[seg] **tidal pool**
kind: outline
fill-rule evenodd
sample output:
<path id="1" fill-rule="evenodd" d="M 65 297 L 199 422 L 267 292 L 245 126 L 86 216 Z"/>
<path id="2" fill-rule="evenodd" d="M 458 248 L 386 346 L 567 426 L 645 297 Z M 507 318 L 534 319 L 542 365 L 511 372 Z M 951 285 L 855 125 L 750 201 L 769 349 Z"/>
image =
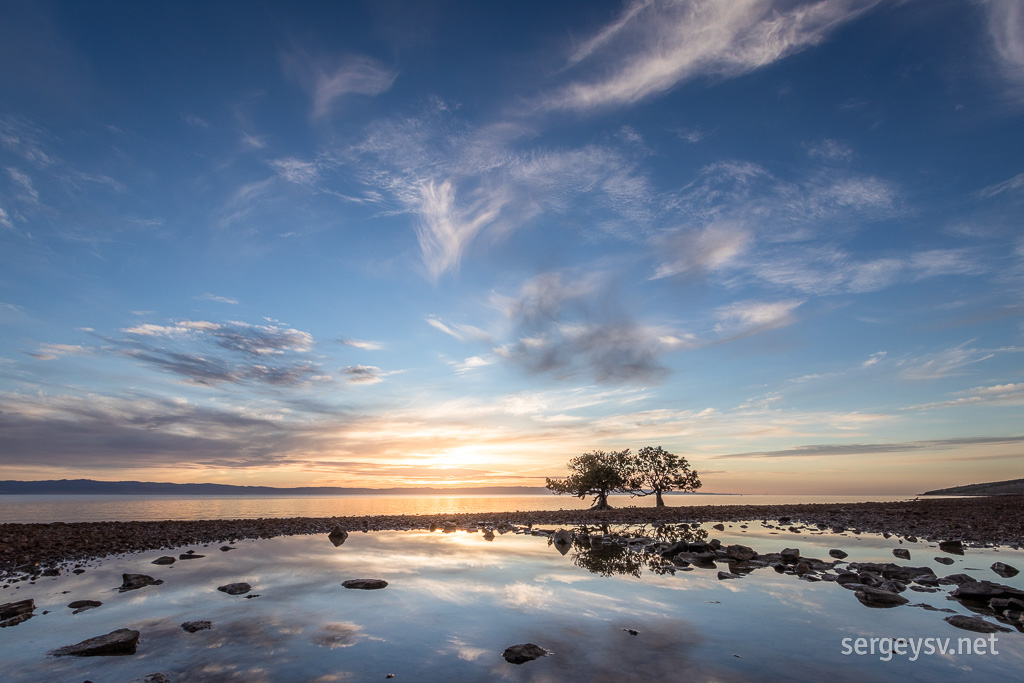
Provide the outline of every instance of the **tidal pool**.
<path id="1" fill-rule="evenodd" d="M 910 604 L 884 609 L 865 607 L 850 591 L 831 581 L 814 582 L 762 567 L 733 580 L 717 578 L 729 566 L 679 568 L 655 554 L 641 553 L 644 543 L 600 543 L 596 536 L 628 531 L 669 541 L 681 538 L 679 530 L 578 528 L 573 543 L 560 546 L 543 534 L 404 531 L 353 533 L 337 548 L 325 535 L 239 541 L 226 553 L 216 544 L 106 558 L 85 564 L 86 572 L 14 583 L 0 590 L 0 603 L 34 599 L 34 617 L 0 631 L 0 679 L 7 681 L 129 682 L 159 671 L 173 681 L 315 682 L 384 680 L 389 673 L 398 681 L 508 681 L 841 680 L 891 680 L 1016 679 L 1024 666 L 1024 634 L 1018 629 L 989 635 L 957 629 L 942 619 L 951 615 L 922 605 L 970 616 L 974 612 L 948 596 L 956 586 L 940 586 L 936 592 L 904 591 Z M 725 530 L 694 526 L 683 534 L 686 539 L 717 538 L 725 545 L 739 542 L 762 554 L 797 547 L 801 555 L 829 561 L 830 548 L 848 552 L 844 562 L 883 562 L 932 567 L 938 577 L 959 573 L 1024 589 L 1024 574 L 1002 579 L 990 567 L 997 560 L 1024 570 L 1024 550 L 966 548 L 963 555 L 944 553 L 934 544 L 850 532 L 837 534 L 804 527 L 795 533 L 757 522 L 727 524 Z M 136 654 L 110 657 L 51 657 L 49 651 L 122 628 L 141 632 Z M 533 642 L 552 654 L 517 666 L 501 658 L 506 647 Z M 165 583 L 119 593 L 122 573 L 147 574 Z M 379 590 L 347 590 L 341 582 L 360 578 L 385 579 L 389 586 Z M 189 551 L 205 556 L 164 566 L 151 564 L 155 558 Z M 253 588 L 247 595 L 227 595 L 216 587 L 235 582 L 248 582 Z M 103 605 L 74 615 L 67 603 L 94 599 Z M 211 628 L 188 634 L 181 623 L 209 619 Z M 945 643 L 953 652 L 911 651 L 930 637 L 935 650 Z M 910 561 L 894 558 L 892 548 L 908 549 Z M 906 655 L 885 651 L 902 638 Z M 975 653 L 978 638 L 986 641 L 985 655 Z M 864 655 L 855 652 L 858 638 L 865 638 Z"/>

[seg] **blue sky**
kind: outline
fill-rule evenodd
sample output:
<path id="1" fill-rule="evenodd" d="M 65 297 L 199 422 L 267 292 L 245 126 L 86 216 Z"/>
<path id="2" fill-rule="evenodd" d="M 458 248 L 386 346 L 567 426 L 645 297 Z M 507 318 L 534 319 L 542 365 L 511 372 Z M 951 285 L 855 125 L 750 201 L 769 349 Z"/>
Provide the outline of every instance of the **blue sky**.
<path id="1" fill-rule="evenodd" d="M 1024 6 L 1011 0 L 982 2 L 715 2 L 496 3 L 0 3 L 0 479 L 98 478 L 284 485 L 417 486 L 540 485 L 582 451 L 660 445 L 689 459 L 711 491 L 762 493 L 906 493 L 940 486 L 1020 477 L 1024 445 Z"/>

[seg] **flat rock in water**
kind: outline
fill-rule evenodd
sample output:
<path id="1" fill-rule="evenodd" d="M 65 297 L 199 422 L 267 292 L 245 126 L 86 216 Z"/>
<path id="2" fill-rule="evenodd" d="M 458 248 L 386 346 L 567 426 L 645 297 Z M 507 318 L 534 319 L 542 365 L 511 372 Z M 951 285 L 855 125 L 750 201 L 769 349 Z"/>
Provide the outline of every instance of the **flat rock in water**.
<path id="1" fill-rule="evenodd" d="M 954 564 L 954 559 L 947 557 L 933 557 L 934 561 L 941 564 L 946 565 L 950 565 Z"/>
<path id="2" fill-rule="evenodd" d="M 896 548 L 892 550 L 892 553 L 895 557 L 906 560 L 912 559 L 909 550 L 902 548 Z"/>
<path id="3" fill-rule="evenodd" d="M 196 554 L 191 551 L 189 552 L 180 554 L 178 559 L 184 560 L 204 558 L 205 556 L 200 554 Z"/>
<path id="4" fill-rule="evenodd" d="M 730 572 L 720 571 L 717 574 L 717 578 L 720 580 L 724 580 L 742 578 L 738 575 Z"/>
<path id="5" fill-rule="evenodd" d="M 938 546 L 941 551 L 953 554 L 964 555 L 964 547 L 962 541 L 958 540 L 948 540 L 939 542 Z"/>
<path id="6" fill-rule="evenodd" d="M 974 617 L 963 615 L 955 615 L 944 618 L 945 621 L 958 628 L 965 630 L 981 633 L 1009 632 L 1011 629 L 994 624 L 979 617 Z"/>
<path id="7" fill-rule="evenodd" d="M 1002 578 L 1010 578 L 1018 574 L 1019 570 L 1014 567 L 1001 562 L 995 562 L 990 568 Z"/>
<path id="8" fill-rule="evenodd" d="M 225 545 L 220 547 L 221 552 L 225 552 L 236 549 L 236 548 L 232 546 Z"/>
<path id="9" fill-rule="evenodd" d="M 74 610 L 73 614 L 77 614 L 83 611 L 101 606 L 103 603 L 99 601 L 91 600 L 80 600 L 76 601 L 73 601 L 66 606 Z"/>
<path id="10" fill-rule="evenodd" d="M 795 563 L 800 559 L 800 550 L 793 548 L 785 548 L 780 553 L 782 561 L 787 564 Z"/>
<path id="11" fill-rule="evenodd" d="M 138 589 L 150 585 L 160 585 L 164 583 L 164 580 L 155 579 L 151 576 L 140 574 L 128 574 L 126 573 L 122 575 L 123 582 L 119 590 L 121 592 Z"/>
<path id="12" fill-rule="evenodd" d="M 839 559 L 844 559 L 849 556 L 845 551 L 838 549 L 829 549 L 829 555 L 834 558 Z"/>
<path id="13" fill-rule="evenodd" d="M 540 646 L 530 643 L 512 645 L 505 649 L 502 655 L 507 662 L 515 664 L 521 664 L 552 654 Z"/>
<path id="14" fill-rule="evenodd" d="M 12 626 L 22 623 L 32 617 L 35 608 L 33 598 L 15 602 L 0 604 L 0 628 Z"/>
<path id="15" fill-rule="evenodd" d="M 140 634 L 137 630 L 121 628 L 101 636 L 94 637 L 73 645 L 65 646 L 49 652 L 51 656 L 78 656 L 82 657 L 91 656 L 118 656 L 135 654 Z"/>
<path id="16" fill-rule="evenodd" d="M 757 558 L 757 553 L 750 547 L 738 544 L 728 545 L 726 549 L 726 556 L 733 559 L 741 561 L 748 561 Z"/>
<path id="17" fill-rule="evenodd" d="M 181 623 L 181 629 L 189 633 L 194 633 L 203 630 L 212 629 L 212 622 L 208 620 L 201 620 L 199 621 L 192 621 Z"/>
<path id="18" fill-rule="evenodd" d="M 168 565 L 172 564 L 177 561 L 175 557 L 169 556 L 162 556 L 152 561 L 152 564 L 161 565 Z"/>
<path id="19" fill-rule="evenodd" d="M 987 601 L 993 598 L 1002 598 L 1007 599 L 1011 598 L 1024 599 L 1024 591 L 1008 586 L 987 581 L 972 581 L 962 583 L 951 594 L 954 598 L 970 600 Z"/>
<path id="20" fill-rule="evenodd" d="M 908 603 L 908 599 L 896 593 L 868 586 L 865 586 L 855 592 L 855 595 L 860 602 L 866 606 L 886 608 L 899 606 Z"/>
<path id="21" fill-rule="evenodd" d="M 347 588 L 351 589 L 372 590 L 385 588 L 388 584 L 387 581 L 380 579 L 354 579 L 344 581 L 341 585 Z"/>
<path id="22" fill-rule="evenodd" d="M 336 548 L 340 546 L 347 540 L 349 535 L 348 532 L 340 526 L 337 526 L 329 533 L 328 538 Z"/>
<path id="23" fill-rule="evenodd" d="M 241 595 L 251 591 L 251 585 L 244 582 L 240 582 L 236 583 L 232 583 L 217 587 L 217 590 L 232 595 Z"/>

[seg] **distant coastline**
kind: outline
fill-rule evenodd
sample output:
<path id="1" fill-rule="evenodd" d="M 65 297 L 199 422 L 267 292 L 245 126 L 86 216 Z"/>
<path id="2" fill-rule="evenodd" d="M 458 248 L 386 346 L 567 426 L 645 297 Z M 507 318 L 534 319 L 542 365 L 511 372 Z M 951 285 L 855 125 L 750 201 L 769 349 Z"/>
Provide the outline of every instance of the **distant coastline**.
<path id="1" fill-rule="evenodd" d="M 175 495 L 198 496 L 319 496 L 348 495 L 414 496 L 437 495 L 463 496 L 468 495 L 515 496 L 554 495 L 544 487 L 526 487 L 504 486 L 444 488 L 432 487 L 390 488 L 342 487 L 288 487 L 246 486 L 206 483 L 185 483 L 122 481 L 102 481 L 86 479 L 66 480 L 21 481 L 15 480 L 0 481 L 0 495 Z M 727 493 L 702 493 L 696 495 L 740 495 Z M 695 495 L 687 492 L 672 492 L 666 495 Z"/>
<path id="2" fill-rule="evenodd" d="M 1010 480 L 957 486 L 926 492 L 919 495 L 933 496 L 931 495 L 969 496 L 1024 495 L 1024 479 Z"/>

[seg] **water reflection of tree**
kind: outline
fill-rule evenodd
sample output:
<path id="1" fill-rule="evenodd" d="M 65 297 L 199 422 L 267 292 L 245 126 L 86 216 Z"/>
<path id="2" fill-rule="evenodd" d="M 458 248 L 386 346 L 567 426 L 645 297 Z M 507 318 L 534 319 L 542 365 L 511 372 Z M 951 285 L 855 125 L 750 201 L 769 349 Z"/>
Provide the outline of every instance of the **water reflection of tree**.
<path id="1" fill-rule="evenodd" d="M 692 528 L 686 524 L 644 525 L 630 525 L 618 526 L 613 530 L 607 524 L 595 526 L 583 525 L 576 528 L 570 558 L 575 565 L 602 576 L 627 575 L 639 578 L 645 568 L 656 574 L 673 573 L 676 567 L 670 559 L 660 555 L 666 546 L 680 542 L 697 543 L 706 541 L 708 534 L 704 529 Z M 636 543 L 633 547 L 627 542 L 631 539 L 649 539 L 655 543 Z"/>

